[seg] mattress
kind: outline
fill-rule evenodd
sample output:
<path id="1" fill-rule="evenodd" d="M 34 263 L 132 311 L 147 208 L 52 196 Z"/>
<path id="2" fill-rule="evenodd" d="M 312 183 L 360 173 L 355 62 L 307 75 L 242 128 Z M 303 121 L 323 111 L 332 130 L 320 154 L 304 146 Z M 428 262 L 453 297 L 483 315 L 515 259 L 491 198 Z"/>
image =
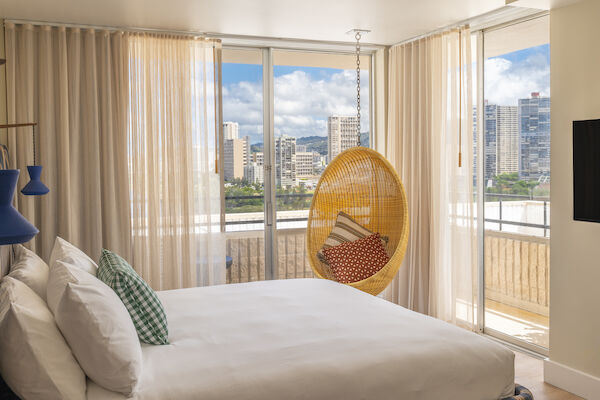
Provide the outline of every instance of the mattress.
<path id="1" fill-rule="evenodd" d="M 170 345 L 160 346 L 143 345 L 143 371 L 139 389 L 133 398 L 143 400 L 187 399 L 218 400 L 323 399 L 432 399 L 491 400 L 514 394 L 514 354 L 506 348 L 486 338 L 436 319 L 414 312 L 347 286 L 326 280 L 297 279 L 258 282 L 158 292 L 168 317 Z M 123 395 L 108 391 L 88 380 L 88 400 L 124 399 Z"/>

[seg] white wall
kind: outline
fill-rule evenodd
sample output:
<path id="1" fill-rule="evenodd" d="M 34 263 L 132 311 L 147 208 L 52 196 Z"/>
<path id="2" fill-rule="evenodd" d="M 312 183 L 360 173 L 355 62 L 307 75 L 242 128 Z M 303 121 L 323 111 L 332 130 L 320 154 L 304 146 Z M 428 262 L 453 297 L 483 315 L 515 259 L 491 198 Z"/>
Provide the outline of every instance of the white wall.
<path id="1" fill-rule="evenodd" d="M 572 168 L 572 120 L 600 118 L 600 0 L 586 0 L 579 3 L 554 10 L 550 12 L 551 46 L 551 95 L 552 99 L 551 118 L 552 129 L 551 134 L 552 208 L 551 223 L 552 229 L 551 242 L 550 361 L 600 378 L 600 224 L 573 221 Z"/>

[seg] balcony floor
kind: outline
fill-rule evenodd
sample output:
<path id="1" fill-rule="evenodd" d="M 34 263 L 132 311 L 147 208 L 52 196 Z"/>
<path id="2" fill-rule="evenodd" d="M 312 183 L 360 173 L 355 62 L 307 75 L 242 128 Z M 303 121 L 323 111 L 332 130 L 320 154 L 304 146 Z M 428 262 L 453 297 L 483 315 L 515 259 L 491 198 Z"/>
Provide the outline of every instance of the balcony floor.
<path id="1" fill-rule="evenodd" d="M 491 300 L 486 299 L 485 326 L 527 342 L 546 348 L 549 346 L 549 317 L 527 311 Z"/>

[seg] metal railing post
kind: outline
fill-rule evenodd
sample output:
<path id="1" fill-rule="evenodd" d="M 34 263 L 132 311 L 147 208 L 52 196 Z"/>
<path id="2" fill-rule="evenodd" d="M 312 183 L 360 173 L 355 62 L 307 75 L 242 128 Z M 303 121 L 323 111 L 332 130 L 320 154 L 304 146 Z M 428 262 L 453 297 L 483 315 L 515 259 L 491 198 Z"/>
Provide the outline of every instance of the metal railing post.
<path id="1" fill-rule="evenodd" d="M 543 219 L 544 229 L 544 237 L 548 236 L 547 235 L 547 201 L 544 201 L 543 206 L 543 215 L 544 221 Z"/>
<path id="2" fill-rule="evenodd" d="M 503 198 L 499 197 L 499 220 L 502 221 L 503 218 L 502 217 L 502 199 Z M 499 227 L 499 231 L 502 231 L 502 222 L 501 223 L 500 221 Z"/>

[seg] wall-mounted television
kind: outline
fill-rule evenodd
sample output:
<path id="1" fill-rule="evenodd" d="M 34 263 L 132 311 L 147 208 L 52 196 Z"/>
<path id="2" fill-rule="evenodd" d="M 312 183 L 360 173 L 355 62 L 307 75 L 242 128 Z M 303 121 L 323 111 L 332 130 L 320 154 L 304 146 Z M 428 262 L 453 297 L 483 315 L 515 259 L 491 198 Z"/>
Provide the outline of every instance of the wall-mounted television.
<path id="1" fill-rule="evenodd" d="M 573 121 L 573 174 L 574 196 L 574 219 L 579 221 L 600 222 L 600 119 L 595 120 Z"/>

